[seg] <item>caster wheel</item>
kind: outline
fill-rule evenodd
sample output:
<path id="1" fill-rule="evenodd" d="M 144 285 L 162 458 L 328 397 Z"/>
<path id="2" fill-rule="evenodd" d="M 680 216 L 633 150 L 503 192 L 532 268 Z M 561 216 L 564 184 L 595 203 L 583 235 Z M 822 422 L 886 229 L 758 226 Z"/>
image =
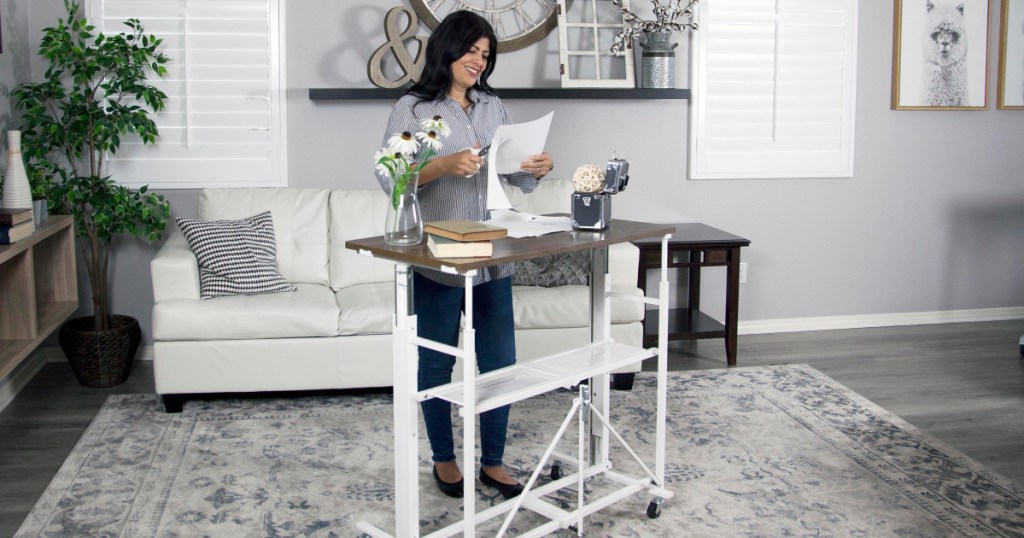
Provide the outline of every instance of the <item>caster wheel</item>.
<path id="1" fill-rule="evenodd" d="M 565 476 L 560 465 L 553 465 L 551 468 L 550 478 L 551 476 L 552 481 L 557 481 Z"/>
<path id="2" fill-rule="evenodd" d="M 659 517 L 661 512 L 660 504 L 656 503 L 652 501 L 648 506 L 646 511 L 647 517 L 651 519 L 655 519 Z"/>

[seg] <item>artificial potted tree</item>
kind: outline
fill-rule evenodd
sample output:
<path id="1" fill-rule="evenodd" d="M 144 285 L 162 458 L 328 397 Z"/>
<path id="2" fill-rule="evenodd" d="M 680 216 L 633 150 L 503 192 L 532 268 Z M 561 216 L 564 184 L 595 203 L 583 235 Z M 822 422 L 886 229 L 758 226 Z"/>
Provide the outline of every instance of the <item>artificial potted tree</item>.
<path id="1" fill-rule="evenodd" d="M 136 19 L 126 20 L 127 31 L 116 35 L 98 34 L 80 13 L 78 1 L 64 0 L 67 17 L 45 31 L 38 52 L 49 62 L 43 81 L 21 84 L 12 93 L 16 108 L 21 112 L 23 145 L 32 149 L 26 164 L 35 174 L 49 177 L 49 199 L 52 213 L 73 215 L 91 289 L 93 316 L 71 319 L 60 328 L 59 341 L 81 384 L 89 386 L 113 386 L 126 380 L 141 337 L 137 319 L 109 312 L 108 268 L 111 240 L 123 234 L 153 242 L 160 240 L 171 210 L 162 196 L 117 184 L 105 172 L 106 157 L 117 152 L 124 137 L 137 136 L 145 143 L 152 143 L 159 133 L 149 114 L 162 109 L 166 94 L 147 82 L 148 75 L 164 76 L 167 59 L 158 49 L 162 41 L 144 33 L 143 25 Z"/>

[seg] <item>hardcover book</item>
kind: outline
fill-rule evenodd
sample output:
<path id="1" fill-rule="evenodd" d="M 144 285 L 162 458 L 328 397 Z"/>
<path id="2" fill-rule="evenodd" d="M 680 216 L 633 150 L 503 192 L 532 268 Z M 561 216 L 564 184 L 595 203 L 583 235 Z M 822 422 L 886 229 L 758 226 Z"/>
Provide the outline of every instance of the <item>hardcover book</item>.
<path id="1" fill-rule="evenodd" d="M 0 245 L 11 244 L 29 237 L 34 231 L 34 224 L 30 219 L 29 221 L 18 224 L 14 226 L 0 226 Z"/>
<path id="2" fill-rule="evenodd" d="M 486 257 L 492 256 L 493 251 L 493 246 L 490 240 L 480 241 L 458 241 L 434 234 L 429 234 L 427 242 L 431 254 L 436 258 Z"/>
<path id="3" fill-rule="evenodd" d="M 508 232 L 506 228 L 482 222 L 467 220 L 444 220 L 425 223 L 424 228 L 425 232 L 457 241 L 482 241 L 506 237 Z"/>
<path id="4" fill-rule="evenodd" d="M 32 210 L 28 208 L 0 208 L 0 226 L 5 226 L 10 227 L 33 219 Z"/>

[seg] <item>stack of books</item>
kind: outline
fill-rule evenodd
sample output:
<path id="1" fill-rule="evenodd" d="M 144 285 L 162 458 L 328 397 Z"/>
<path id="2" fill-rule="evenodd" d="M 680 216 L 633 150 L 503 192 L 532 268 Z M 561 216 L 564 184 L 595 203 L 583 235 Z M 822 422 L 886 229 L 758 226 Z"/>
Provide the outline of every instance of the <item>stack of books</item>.
<path id="1" fill-rule="evenodd" d="M 0 245 L 7 244 L 11 244 L 29 237 L 34 231 L 34 226 L 32 210 L 28 208 L 0 208 Z"/>
<path id="2" fill-rule="evenodd" d="M 426 223 L 424 229 L 428 236 L 428 247 L 432 255 L 437 258 L 490 257 L 493 252 L 492 240 L 507 237 L 507 229 L 486 223 L 468 220 L 447 220 Z"/>

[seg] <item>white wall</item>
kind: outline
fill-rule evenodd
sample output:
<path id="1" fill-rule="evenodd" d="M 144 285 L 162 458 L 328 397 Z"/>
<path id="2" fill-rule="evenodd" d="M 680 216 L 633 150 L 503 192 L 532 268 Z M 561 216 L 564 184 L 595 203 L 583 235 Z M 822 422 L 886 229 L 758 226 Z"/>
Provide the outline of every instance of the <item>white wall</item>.
<path id="1" fill-rule="evenodd" d="M 999 2 L 992 0 L 989 89 L 989 110 L 977 112 L 891 111 L 890 107 L 893 1 L 860 2 L 855 177 L 844 179 L 738 180 L 686 180 L 687 101 L 509 101 L 515 120 L 530 120 L 552 109 L 556 111 L 548 148 L 556 163 L 555 176 L 566 177 L 580 164 L 604 162 L 614 148 L 631 162 L 631 186 L 615 200 L 615 217 L 651 221 L 701 221 L 753 240 L 742 256 L 749 265 L 750 281 L 741 288 L 740 321 L 996 308 L 1024 306 L 1024 151 L 1024 112 L 994 110 Z M 287 2 L 287 41 L 289 177 L 291 185 L 375 190 L 371 159 L 380 142 L 391 103 L 383 101 L 311 102 L 306 96 L 310 87 L 369 87 L 366 60 L 383 41 L 383 14 L 402 0 L 294 0 Z M 140 318 L 149 341 L 151 298 L 148 264 L 156 247 L 127 240 L 114 256 L 113 310 Z M 557 87 L 557 36 L 553 34 L 540 44 L 499 58 L 493 82 L 496 87 Z M 32 40 L 61 13 L 60 0 L 35 0 L 31 14 Z M 168 191 L 175 216 L 195 216 L 198 191 Z M 711 270 L 705 278 L 705 306 L 715 315 L 723 277 Z M 685 85 L 687 52 L 680 46 L 678 84 Z M 5 50 L 10 46 L 6 19 L 13 0 L 3 0 Z M 7 83 L 6 52 L 0 58 L 0 74 Z M 89 303 L 84 280 L 81 304 Z M 34 63 L 33 76 L 42 73 Z"/>

